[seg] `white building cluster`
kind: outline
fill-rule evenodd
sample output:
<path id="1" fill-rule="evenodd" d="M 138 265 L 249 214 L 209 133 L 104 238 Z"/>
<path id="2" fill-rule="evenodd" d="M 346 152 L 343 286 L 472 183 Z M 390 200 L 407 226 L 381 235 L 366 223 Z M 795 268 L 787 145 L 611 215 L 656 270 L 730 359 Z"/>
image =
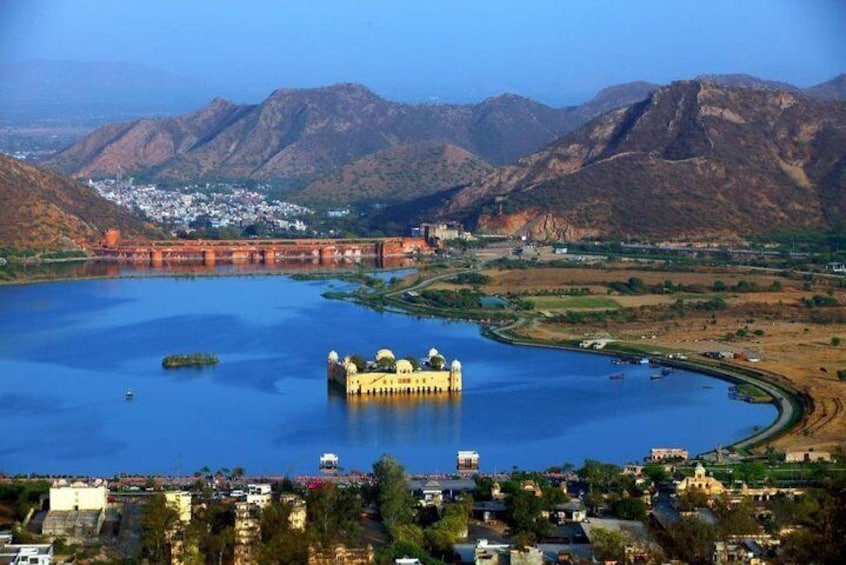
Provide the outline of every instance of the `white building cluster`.
<path id="1" fill-rule="evenodd" d="M 171 225 L 178 229 L 184 229 L 197 219 L 204 216 L 209 218 L 212 227 L 244 227 L 261 222 L 277 230 L 305 231 L 308 227 L 300 218 L 314 213 L 311 209 L 295 204 L 276 200 L 268 201 L 262 193 L 227 184 L 207 185 L 202 191 L 198 185 L 184 186 L 177 190 L 163 190 L 152 184 L 136 184 L 131 177 L 127 180 L 119 179 L 89 180 L 88 184 L 105 198 L 127 208 L 140 212 L 153 221 Z"/>

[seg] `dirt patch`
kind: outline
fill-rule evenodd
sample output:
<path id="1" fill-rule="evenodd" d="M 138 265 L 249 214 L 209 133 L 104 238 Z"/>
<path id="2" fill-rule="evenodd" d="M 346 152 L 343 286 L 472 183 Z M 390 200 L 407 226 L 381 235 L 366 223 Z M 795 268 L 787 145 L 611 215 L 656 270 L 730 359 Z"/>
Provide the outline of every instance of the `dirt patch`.
<path id="1" fill-rule="evenodd" d="M 647 350 L 689 352 L 694 355 L 710 351 L 741 352 L 752 358 L 761 358 L 760 362 L 731 361 L 739 366 L 760 369 L 784 376 L 792 386 L 814 398 L 814 408 L 791 433 L 775 441 L 776 448 L 804 449 L 811 448 L 822 449 L 846 448 L 846 383 L 838 380 L 837 371 L 846 369 L 846 323 L 816 323 L 822 314 L 831 319 L 846 319 L 846 289 L 838 287 L 836 279 L 817 280 L 811 289 L 803 289 L 804 281 L 785 279 L 777 275 L 705 271 L 690 273 L 579 267 L 575 268 L 535 268 L 505 271 L 485 271 L 494 279 L 482 289 L 490 293 L 518 292 L 522 294 L 571 287 L 605 288 L 606 283 L 638 277 L 648 286 L 670 280 L 677 284 L 712 286 L 716 279 L 733 286 L 742 280 L 753 281 L 761 288 L 769 288 L 775 280 L 783 287 L 778 291 L 719 294 L 725 301 L 725 307 L 713 310 L 698 310 L 695 303 L 711 299 L 715 294 L 687 294 L 608 296 L 633 315 L 629 322 L 616 318 L 603 321 L 589 320 L 581 324 L 565 324 L 560 318 L 548 319 L 537 318 L 519 330 L 519 334 L 532 338 L 553 341 L 584 339 L 588 337 L 609 337 Z M 840 305 L 830 308 L 809 308 L 802 301 L 815 295 L 832 296 Z M 839 346 L 832 345 L 832 337 L 839 337 L 842 342 Z M 682 309 L 676 302 L 681 298 L 685 304 Z"/>

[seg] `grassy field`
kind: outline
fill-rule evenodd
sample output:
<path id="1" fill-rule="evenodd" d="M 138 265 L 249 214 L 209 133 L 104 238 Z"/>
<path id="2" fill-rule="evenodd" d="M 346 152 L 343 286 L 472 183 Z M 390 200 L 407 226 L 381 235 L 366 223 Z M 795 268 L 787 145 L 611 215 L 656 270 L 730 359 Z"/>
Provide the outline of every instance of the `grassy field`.
<path id="1" fill-rule="evenodd" d="M 758 403 L 766 403 L 772 400 L 771 396 L 766 392 L 755 386 L 750 384 L 737 384 L 736 388 L 739 394 L 749 396 L 751 402 Z"/>
<path id="2" fill-rule="evenodd" d="M 545 310 L 558 310 L 577 309 L 586 310 L 601 309 L 606 310 L 619 308 L 619 304 L 612 299 L 602 296 L 588 296 L 543 295 L 539 296 L 526 296 L 524 299 L 534 303 L 536 309 Z"/>

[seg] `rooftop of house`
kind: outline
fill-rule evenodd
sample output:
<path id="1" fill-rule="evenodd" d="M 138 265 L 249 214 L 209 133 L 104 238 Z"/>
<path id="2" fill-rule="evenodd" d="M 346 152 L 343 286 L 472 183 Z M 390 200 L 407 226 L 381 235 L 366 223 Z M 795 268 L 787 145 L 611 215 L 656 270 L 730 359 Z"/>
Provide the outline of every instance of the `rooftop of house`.
<path id="1" fill-rule="evenodd" d="M 417 479 L 408 481 L 409 488 L 413 491 L 431 490 L 437 488 L 442 490 L 461 491 L 475 491 L 477 487 L 474 481 L 470 479 L 450 479 L 428 480 L 420 480 Z"/>

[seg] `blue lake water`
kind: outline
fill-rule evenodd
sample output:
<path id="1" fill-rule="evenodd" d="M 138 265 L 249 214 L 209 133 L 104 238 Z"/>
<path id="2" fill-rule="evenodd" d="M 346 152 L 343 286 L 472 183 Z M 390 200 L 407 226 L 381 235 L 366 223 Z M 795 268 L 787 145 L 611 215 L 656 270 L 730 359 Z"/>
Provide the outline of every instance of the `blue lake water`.
<path id="1" fill-rule="evenodd" d="M 733 442 L 772 422 L 778 414 L 772 405 L 752 405 L 727 399 L 728 383 L 680 370 L 662 380 L 649 380 L 655 368 L 612 365 L 607 357 L 502 344 L 482 338 L 476 325 L 376 312 L 353 304 L 325 299 L 320 294 L 343 283 L 295 281 L 281 276 L 253 277 L 235 276 L 210 278 L 125 278 L 0 287 L 0 470 L 9 473 L 190 473 L 207 465 L 212 469 L 240 465 L 251 474 L 315 473 L 321 452 L 338 453 L 344 470 L 368 470 L 381 453 L 393 453 L 413 472 L 448 472 L 454 468 L 456 450 L 479 450 L 482 471 L 534 469 L 591 458 L 620 463 L 641 459 L 651 447 L 684 447 L 695 453 Z M 424 356 L 431 346 L 462 362 L 465 391 L 450 397 L 397 397 L 349 400 L 328 392 L 325 377 L 327 352 L 372 354 L 386 346 L 400 356 Z M 207 369 L 164 370 L 159 363 L 167 354 L 196 351 L 216 352 L 221 364 Z M 624 370 L 625 380 L 609 380 L 609 374 Z M 134 401 L 123 399 L 128 388 L 135 390 Z"/>

